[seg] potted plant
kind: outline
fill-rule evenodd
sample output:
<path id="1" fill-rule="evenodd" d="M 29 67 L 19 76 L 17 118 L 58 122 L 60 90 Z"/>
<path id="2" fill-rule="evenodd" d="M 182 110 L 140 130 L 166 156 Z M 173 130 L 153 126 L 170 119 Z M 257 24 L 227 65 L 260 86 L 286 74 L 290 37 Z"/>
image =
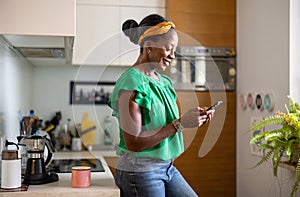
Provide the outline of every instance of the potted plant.
<path id="1" fill-rule="evenodd" d="M 296 103 L 288 96 L 289 102 L 289 106 L 285 105 L 286 113 L 279 111 L 275 114 L 265 118 L 264 119 L 253 124 L 249 129 L 250 133 L 251 132 L 264 129 L 264 131 L 254 135 L 250 141 L 250 144 L 255 144 L 260 147 L 264 154 L 260 161 L 253 167 L 257 167 L 272 159 L 273 171 L 274 176 L 277 176 L 278 167 L 280 163 L 285 163 L 291 165 L 295 167 L 295 171 L 296 179 L 294 184 L 292 187 L 291 196 L 294 196 L 295 192 L 297 191 L 300 180 L 300 106 Z"/>

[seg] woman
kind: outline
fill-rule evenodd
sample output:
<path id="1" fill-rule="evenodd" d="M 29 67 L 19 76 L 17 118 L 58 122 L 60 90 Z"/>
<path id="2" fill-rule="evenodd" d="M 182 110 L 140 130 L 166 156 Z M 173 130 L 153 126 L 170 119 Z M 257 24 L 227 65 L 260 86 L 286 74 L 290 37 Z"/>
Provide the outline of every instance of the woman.
<path id="1" fill-rule="evenodd" d="M 116 84 L 112 95 L 109 101 L 109 105 L 113 110 L 113 115 L 118 118 L 120 127 L 120 143 L 117 149 L 117 153 L 120 157 L 117 164 L 115 178 L 116 183 L 121 191 L 121 196 L 149 196 L 153 197 L 172 196 L 189 196 L 198 196 L 184 179 L 179 172 L 173 165 L 173 160 L 181 154 L 184 150 L 182 132 L 184 128 L 190 128 L 200 126 L 213 117 L 214 110 L 205 111 L 208 108 L 199 108 L 192 109 L 181 117 L 179 117 L 176 94 L 171 81 L 168 77 L 161 74 L 156 71 L 164 71 L 175 57 L 175 51 L 178 41 L 178 36 L 175 30 L 175 25 L 159 15 L 149 15 L 142 20 L 139 25 L 135 20 L 128 20 L 123 23 L 122 29 L 126 36 L 130 37 L 130 41 L 140 46 L 140 53 L 136 62 L 126 71 L 121 75 Z"/>

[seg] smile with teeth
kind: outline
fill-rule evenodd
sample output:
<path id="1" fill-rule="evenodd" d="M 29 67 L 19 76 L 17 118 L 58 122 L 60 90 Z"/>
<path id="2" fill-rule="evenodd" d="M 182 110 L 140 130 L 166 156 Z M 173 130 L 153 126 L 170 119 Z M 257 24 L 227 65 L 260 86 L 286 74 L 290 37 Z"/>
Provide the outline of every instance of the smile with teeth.
<path id="1" fill-rule="evenodd" d="M 163 62 L 164 60 L 164 64 L 169 65 L 170 63 L 170 61 L 164 59 Z"/>

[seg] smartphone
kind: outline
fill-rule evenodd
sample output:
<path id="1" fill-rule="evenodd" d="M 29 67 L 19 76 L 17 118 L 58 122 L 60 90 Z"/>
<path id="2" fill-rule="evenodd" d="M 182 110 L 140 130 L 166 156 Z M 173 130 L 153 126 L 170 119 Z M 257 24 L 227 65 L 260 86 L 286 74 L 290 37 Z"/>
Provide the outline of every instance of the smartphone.
<path id="1" fill-rule="evenodd" d="M 223 101 L 219 100 L 221 101 L 218 101 L 208 108 L 207 111 L 212 110 L 210 109 L 214 109 L 223 103 Z"/>

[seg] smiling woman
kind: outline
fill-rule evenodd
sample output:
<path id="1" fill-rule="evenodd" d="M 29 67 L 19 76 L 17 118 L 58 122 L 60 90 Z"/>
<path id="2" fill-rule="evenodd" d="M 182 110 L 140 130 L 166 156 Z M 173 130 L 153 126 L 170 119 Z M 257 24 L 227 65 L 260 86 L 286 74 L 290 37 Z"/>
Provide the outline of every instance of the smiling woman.
<path id="1" fill-rule="evenodd" d="M 151 15 L 151 17 L 146 17 L 139 26 L 136 21 L 132 20 L 128 20 L 124 23 L 122 28 L 126 36 L 128 36 L 132 42 L 141 46 L 141 52 L 139 57 L 132 67 L 134 67 L 144 74 L 156 80 L 159 80 L 155 71 L 164 71 L 166 68 L 175 57 L 175 50 L 177 46 L 178 42 L 178 36 L 175 30 L 175 25 L 171 22 L 166 21 L 166 19 L 161 20 L 157 15 Z M 143 50 L 147 50 L 144 53 Z"/>
<path id="2" fill-rule="evenodd" d="M 173 165 L 173 160 L 181 154 L 184 150 L 183 139 L 182 132 L 184 128 L 194 128 L 203 125 L 206 121 L 210 121 L 214 113 L 213 109 L 209 110 L 205 107 L 203 108 L 197 107 L 193 108 L 180 117 L 177 102 L 177 97 L 171 79 L 158 71 L 164 71 L 175 57 L 175 52 L 178 42 L 178 37 L 174 24 L 163 17 L 154 14 L 146 17 L 139 24 L 134 20 L 128 20 L 123 23 L 122 29 L 126 36 L 130 37 L 130 41 L 140 46 L 140 53 L 135 63 L 128 70 L 123 73 L 117 81 L 112 94 L 108 103 L 113 110 L 113 115 L 117 117 L 120 125 L 120 142 L 116 152 L 120 157 L 116 167 L 115 180 L 121 191 L 122 196 L 161 196 L 165 194 L 169 196 L 187 196 L 191 197 L 197 195 L 185 180 L 180 173 Z"/>

